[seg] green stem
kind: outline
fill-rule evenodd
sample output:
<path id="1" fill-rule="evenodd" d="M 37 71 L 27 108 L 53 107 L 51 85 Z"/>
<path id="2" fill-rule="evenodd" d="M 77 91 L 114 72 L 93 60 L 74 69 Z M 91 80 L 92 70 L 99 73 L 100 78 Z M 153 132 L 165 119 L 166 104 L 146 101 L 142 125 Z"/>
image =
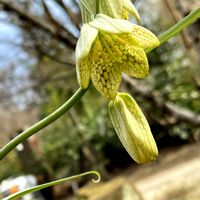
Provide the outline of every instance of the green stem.
<path id="1" fill-rule="evenodd" d="M 99 0 L 96 0 L 96 14 L 100 13 L 99 12 Z"/>
<path id="2" fill-rule="evenodd" d="M 166 31 L 162 33 L 162 34 L 158 36 L 159 42 L 160 40 L 160 45 L 161 45 L 166 42 L 173 37 L 178 34 L 187 27 L 193 23 L 199 18 L 200 18 L 200 8 L 197 8 L 197 9 L 193 11 L 188 15 L 181 20 L 176 24 L 170 28 Z M 149 48 L 144 51 L 147 53 L 148 53 L 153 50 L 153 48 Z"/>
<path id="3" fill-rule="evenodd" d="M 49 187 L 59 184 L 63 183 L 63 182 L 72 180 L 88 175 L 93 175 L 97 176 L 97 179 L 92 179 L 95 183 L 99 182 L 101 177 L 100 178 L 100 174 L 96 171 L 89 171 L 87 172 L 73 176 L 65 178 L 55 181 L 54 181 L 40 185 L 26 189 L 27 190 L 20 191 L 9 196 L 1 200 L 12 200 L 17 199 L 27 194 L 35 192 L 43 189 Z"/>
<path id="4" fill-rule="evenodd" d="M 47 126 L 59 118 L 67 112 L 74 104 L 78 102 L 85 93 L 88 90 L 79 88 L 76 92 L 69 100 L 56 110 L 45 118 L 35 124 L 31 127 L 27 129 L 19 135 L 17 136 L 6 145 L 0 150 L 0 160 L 1 160 L 13 149 L 19 144 L 31 136 L 35 133 Z"/>
<path id="5" fill-rule="evenodd" d="M 63 105 L 51 114 L 31 127 L 26 130 L 12 140 L 0 150 L 0 160 L 1 160 L 13 149 L 19 144 L 31 136 L 35 133 L 47 126 L 51 123 L 56 120 L 69 110 L 85 93 L 87 91 L 83 89 L 78 89 L 76 93 Z M 162 44 L 167 41 L 171 38 L 179 33 L 185 28 L 197 20 L 200 16 L 200 8 L 199 8 L 192 12 L 175 25 L 157 37 L 159 38 L 160 44 Z M 150 49 L 145 49 L 145 52 L 148 53 L 154 49 L 152 48 L 153 49 L 148 48 Z"/>
<path id="6" fill-rule="evenodd" d="M 192 12 L 187 16 L 181 20 L 176 24 L 172 27 L 160 35 L 159 34 L 158 38 L 160 42 L 160 44 L 162 44 L 167 41 L 174 36 L 178 34 L 184 29 L 196 21 L 200 16 L 200 8 L 198 8 Z"/>

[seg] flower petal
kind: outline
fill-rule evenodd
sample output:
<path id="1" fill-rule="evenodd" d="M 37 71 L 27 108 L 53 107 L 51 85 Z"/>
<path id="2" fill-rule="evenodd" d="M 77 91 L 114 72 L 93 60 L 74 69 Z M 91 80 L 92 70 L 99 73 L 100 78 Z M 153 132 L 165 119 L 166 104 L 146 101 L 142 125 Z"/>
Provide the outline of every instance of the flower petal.
<path id="1" fill-rule="evenodd" d="M 126 19 L 130 18 L 129 17 L 129 13 L 135 17 L 138 22 L 139 20 L 139 15 L 137 11 L 134 6 L 130 0 L 118 0 L 120 1 L 112 0 L 102 0 L 100 1 L 99 2 L 99 13 L 101 13 L 113 18 Z"/>
<path id="2" fill-rule="evenodd" d="M 109 99 L 114 99 L 117 93 L 122 77 L 122 75 L 119 67 L 114 66 L 112 63 L 108 63 L 106 64 L 100 61 L 98 62 L 100 63 L 95 63 L 91 64 L 91 78 L 95 87 L 101 94 Z"/>
<path id="3" fill-rule="evenodd" d="M 76 65 L 76 70 L 78 82 L 80 86 L 80 87 L 85 89 L 89 86 L 90 78 L 90 68 L 88 63 L 91 62 L 87 59 L 89 58 L 87 57 L 85 58 L 84 58 L 80 60 L 79 61 Z"/>
<path id="4" fill-rule="evenodd" d="M 79 38 L 77 44 L 75 54 L 76 54 L 76 58 L 77 62 L 78 60 L 83 58 L 87 56 L 89 53 L 91 49 L 92 45 L 96 38 L 98 34 L 98 30 L 92 27 L 88 24 L 84 24 L 81 29 L 80 37 Z"/>
<path id="5" fill-rule="evenodd" d="M 111 101 L 109 105 L 109 112 L 112 122 L 120 140 L 127 151 L 134 160 L 138 163 L 145 163 L 153 160 L 157 157 L 158 153 L 157 147 L 153 137 L 149 126 L 147 121 L 146 121 L 145 117 L 137 104 L 131 96 L 127 94 L 123 93 L 118 93 L 116 99 Z"/>
<path id="6" fill-rule="evenodd" d="M 140 19 L 139 13 L 138 12 L 131 1 L 129 0 L 121 0 L 121 2 L 125 10 L 126 10 L 135 17 L 138 22 Z"/>
<path id="7" fill-rule="evenodd" d="M 75 55 L 76 53 L 76 68 L 77 76 L 80 87 L 85 88 L 87 88 L 89 84 L 90 76 L 90 71 L 88 59 L 87 57 L 95 40 L 98 34 L 98 30 L 94 28 L 87 24 L 84 24 L 81 30 L 81 33 L 77 43 L 76 50 Z"/>
<path id="8" fill-rule="evenodd" d="M 100 1 L 99 2 L 99 13 L 100 13 L 104 14 L 113 18 L 121 18 L 120 14 L 122 9 L 121 1 L 111 0 L 107 1 L 109 0 L 102 0 Z"/>
<path id="9" fill-rule="evenodd" d="M 104 32 L 117 34 L 124 33 L 131 33 L 133 29 L 133 24 L 126 20 L 118 19 L 114 19 L 107 16 L 103 14 L 98 14 L 93 21 L 89 23 L 91 26 L 99 30 Z"/>
<path id="10" fill-rule="evenodd" d="M 149 67 L 147 58 L 145 53 L 143 49 L 142 48 L 131 45 L 131 46 L 126 47 L 126 51 L 123 52 L 125 52 L 123 58 L 124 58 L 123 62 L 121 66 L 121 70 L 125 73 L 133 77 L 139 78 L 143 78 L 147 76 L 149 72 Z"/>
<path id="11" fill-rule="evenodd" d="M 136 40 L 137 40 L 140 46 L 140 47 L 145 48 L 154 48 L 158 46 L 159 46 L 160 43 L 156 36 L 150 31 L 138 25 L 133 25 L 132 34 L 132 35 L 135 39 Z"/>

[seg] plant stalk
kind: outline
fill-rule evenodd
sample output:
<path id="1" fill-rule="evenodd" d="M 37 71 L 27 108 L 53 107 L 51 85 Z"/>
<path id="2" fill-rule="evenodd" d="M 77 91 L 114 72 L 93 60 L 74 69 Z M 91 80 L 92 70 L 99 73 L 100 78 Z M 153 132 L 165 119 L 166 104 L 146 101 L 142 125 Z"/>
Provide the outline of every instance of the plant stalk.
<path id="1" fill-rule="evenodd" d="M 31 127 L 27 129 L 13 139 L 0 150 L 0 160 L 1 160 L 13 149 L 19 144 L 24 141 L 28 138 L 34 134 L 47 126 L 59 118 L 63 115 L 73 106 L 80 100 L 82 96 L 86 93 L 87 89 L 83 89 L 79 88 L 71 98 L 65 103 L 52 113 L 45 118 L 35 124 Z"/>

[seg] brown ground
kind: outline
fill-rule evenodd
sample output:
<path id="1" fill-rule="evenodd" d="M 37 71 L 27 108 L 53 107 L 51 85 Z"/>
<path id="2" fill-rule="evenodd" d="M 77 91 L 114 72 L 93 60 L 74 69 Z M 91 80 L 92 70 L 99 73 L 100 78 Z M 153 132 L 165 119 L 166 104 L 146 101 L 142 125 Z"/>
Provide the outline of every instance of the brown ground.
<path id="1" fill-rule="evenodd" d="M 79 197 L 85 197 L 84 199 L 93 200 L 162 200 L 200 200 L 200 143 L 196 143 L 180 147 L 177 149 L 169 149 L 161 152 L 157 161 L 144 165 L 140 165 L 131 167 L 121 174 L 110 181 L 106 183 L 93 184 L 93 183 L 86 186 L 78 191 L 76 199 L 83 199 Z"/>

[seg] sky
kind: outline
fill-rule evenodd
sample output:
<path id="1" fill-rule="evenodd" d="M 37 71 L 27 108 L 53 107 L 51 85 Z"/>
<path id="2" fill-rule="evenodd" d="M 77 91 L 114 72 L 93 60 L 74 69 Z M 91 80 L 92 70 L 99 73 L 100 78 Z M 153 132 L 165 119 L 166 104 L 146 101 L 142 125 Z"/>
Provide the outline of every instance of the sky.
<path id="1" fill-rule="evenodd" d="M 14 82 L 5 81 L 6 87 L 7 85 L 11 93 L 15 94 L 17 90 L 23 87 L 24 84 L 30 84 L 29 76 L 29 71 L 31 66 L 35 65 L 38 61 L 34 57 L 24 50 L 22 46 L 24 42 L 23 31 L 20 27 L 11 22 L 10 16 L 4 11 L 0 11 L 0 71 L 5 70 L 9 67 L 13 67 L 12 74 L 11 76 L 14 77 Z M 72 32 L 76 36 L 80 35 L 77 28 L 70 23 L 70 19 L 62 9 L 56 5 L 55 1 L 51 0 L 47 0 L 47 4 L 52 11 L 52 16 L 56 19 Z M 39 5 L 40 0 L 36 0 L 33 6 L 30 11 L 30 13 L 39 15 L 40 16 L 42 15 L 43 11 Z M 13 95 L 13 100 L 18 106 L 22 108 L 26 100 L 26 96 L 19 96 Z M 73 7 L 72 1 L 67 0 L 66 3 L 69 6 Z M 27 94 L 27 98 L 31 98 L 32 93 L 28 92 Z M 21 79 L 23 77 L 22 81 L 17 80 Z"/>
<path id="2" fill-rule="evenodd" d="M 30 60 L 30 56 L 19 46 L 23 43 L 23 33 L 21 29 L 12 23 L 9 22 L 9 16 L 4 11 L 0 12 L 0 69 L 1 69 L 6 66 L 20 61 L 25 59 Z M 64 11 L 64 10 L 60 9 L 53 0 L 47 0 L 47 4 L 52 11 L 52 15 L 61 23 L 72 32 L 75 36 L 79 36 L 79 33 L 75 26 L 72 25 L 69 18 Z M 40 16 L 42 12 L 40 7 L 36 3 L 32 8 L 31 12 L 36 13 Z M 69 6 L 74 6 L 70 2 L 72 1 L 67 0 L 66 3 Z"/>
<path id="3" fill-rule="evenodd" d="M 16 95 L 16 91 L 20 90 L 23 86 L 29 82 L 28 76 L 29 74 L 29 66 L 30 66 L 35 63 L 35 58 L 34 58 L 21 47 L 24 41 L 23 34 L 22 30 L 17 26 L 12 23 L 9 22 L 9 18 L 6 13 L 2 12 L 0 12 L 0 73 L 7 70 L 7 69 L 12 68 L 12 70 L 8 76 L 12 77 L 11 78 L 3 77 L 6 78 L 1 84 L 5 86 L 9 91 L 10 94 L 13 94 L 13 98 L 12 101 L 19 107 L 17 108 L 23 109 L 25 104 L 26 98 L 23 94 L 23 96 L 18 96 Z M 25 95 L 28 97 L 30 96 L 30 92 L 29 92 Z"/>
<path id="4" fill-rule="evenodd" d="M 20 45 L 23 43 L 23 38 L 21 30 L 16 26 L 10 23 L 0 22 L 0 69 L 5 68 L 5 67 L 10 65 L 19 63 L 22 60 L 26 59 L 30 59 L 30 56 L 22 49 Z"/>

